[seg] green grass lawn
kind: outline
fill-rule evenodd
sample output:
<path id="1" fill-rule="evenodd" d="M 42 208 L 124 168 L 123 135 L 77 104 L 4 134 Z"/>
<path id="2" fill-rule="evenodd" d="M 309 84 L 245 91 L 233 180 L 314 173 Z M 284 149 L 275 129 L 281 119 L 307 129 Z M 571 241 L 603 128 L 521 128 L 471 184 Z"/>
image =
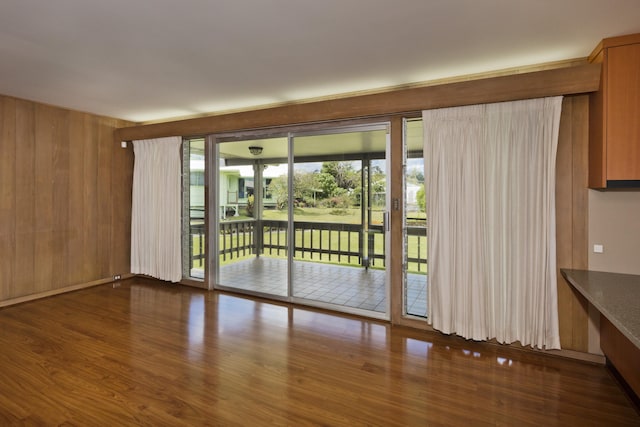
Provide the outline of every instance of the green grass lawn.
<path id="1" fill-rule="evenodd" d="M 358 208 L 342 209 L 322 208 L 294 208 L 294 220 L 301 221 L 308 221 L 328 223 L 336 223 L 361 224 L 361 210 Z M 263 212 L 263 219 L 268 220 L 277 220 L 286 221 L 288 218 L 288 210 L 266 209 Z M 383 220 L 383 210 L 372 210 L 372 224 L 376 224 L 381 225 Z M 253 218 L 242 214 L 237 217 L 228 217 L 224 222 L 252 219 Z"/>

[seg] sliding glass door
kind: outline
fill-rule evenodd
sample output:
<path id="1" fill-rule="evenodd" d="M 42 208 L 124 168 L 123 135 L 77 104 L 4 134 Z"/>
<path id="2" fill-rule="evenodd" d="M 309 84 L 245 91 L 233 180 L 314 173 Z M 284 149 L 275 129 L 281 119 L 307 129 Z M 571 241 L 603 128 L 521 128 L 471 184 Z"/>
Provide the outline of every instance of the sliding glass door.
<path id="1" fill-rule="evenodd" d="M 255 133 L 239 135 L 219 135 L 211 140 L 212 151 L 216 152 L 212 188 L 216 190 L 209 193 L 210 219 L 214 217 L 211 238 L 217 255 L 211 269 L 210 281 L 218 287 L 376 317 L 389 317 L 389 289 L 386 271 L 388 173 L 387 154 L 389 142 L 388 123 L 333 127 L 299 128 L 283 133 Z"/>
<path id="2" fill-rule="evenodd" d="M 288 138 L 284 136 L 253 139 L 242 139 L 220 142 L 215 145 L 216 151 L 214 194 L 209 202 L 215 213 L 210 217 L 215 218 L 215 237 L 213 243 L 217 245 L 217 256 L 214 282 L 221 287 L 275 297 L 288 297 L 288 247 L 287 240 L 289 223 L 288 204 Z"/>
<path id="3" fill-rule="evenodd" d="M 183 193 L 182 220 L 182 274 L 184 278 L 201 281 L 205 276 L 205 260 L 206 256 L 205 248 L 205 138 L 193 138 L 183 141 L 183 176 L 182 189 Z"/>
<path id="4" fill-rule="evenodd" d="M 292 297 L 305 302 L 350 312 L 366 311 L 370 315 L 385 316 L 388 311 L 388 287 L 386 269 L 386 232 L 388 173 L 386 156 L 388 141 L 388 127 L 385 123 L 296 133 L 292 138 L 293 153 L 292 208 L 295 253 L 292 258 Z"/>

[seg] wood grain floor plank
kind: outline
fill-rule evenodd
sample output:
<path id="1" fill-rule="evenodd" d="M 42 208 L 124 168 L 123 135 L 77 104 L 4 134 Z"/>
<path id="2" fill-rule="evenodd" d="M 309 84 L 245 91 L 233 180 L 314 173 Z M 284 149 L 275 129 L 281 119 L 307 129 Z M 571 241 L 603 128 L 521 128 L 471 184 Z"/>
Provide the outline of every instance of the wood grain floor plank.
<path id="1" fill-rule="evenodd" d="M 198 289 L 158 284 L 138 278 L 0 309 L 0 424 L 50 425 L 350 425 L 418 426 L 427 425 L 639 425 L 640 417 L 604 366 L 533 354 L 503 346 L 476 343 L 434 333 L 393 326 L 384 323 Z"/>

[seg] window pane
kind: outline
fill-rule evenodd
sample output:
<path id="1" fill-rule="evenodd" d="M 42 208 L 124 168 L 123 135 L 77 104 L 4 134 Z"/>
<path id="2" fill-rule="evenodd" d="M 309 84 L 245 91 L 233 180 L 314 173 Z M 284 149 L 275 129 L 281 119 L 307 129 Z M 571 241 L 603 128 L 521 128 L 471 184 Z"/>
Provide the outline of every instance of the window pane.
<path id="1" fill-rule="evenodd" d="M 404 222 L 404 300 L 405 304 L 404 309 L 405 314 L 427 318 L 427 249 L 426 226 L 423 147 L 423 128 L 421 119 L 406 120 L 405 131 L 405 160 L 406 170 L 404 180 L 405 215 Z"/>
<path id="2" fill-rule="evenodd" d="M 287 232 L 288 218 L 287 204 L 288 184 L 287 152 L 288 142 L 286 136 L 251 140 L 217 141 L 217 201 L 220 210 L 211 216 L 217 218 L 218 243 L 216 286 L 246 292 L 283 298 L 288 296 Z"/>
<path id="3" fill-rule="evenodd" d="M 199 280 L 203 280 L 204 276 L 205 256 L 205 185 L 205 165 L 204 138 L 185 140 L 183 144 L 183 264 L 183 277 Z"/>

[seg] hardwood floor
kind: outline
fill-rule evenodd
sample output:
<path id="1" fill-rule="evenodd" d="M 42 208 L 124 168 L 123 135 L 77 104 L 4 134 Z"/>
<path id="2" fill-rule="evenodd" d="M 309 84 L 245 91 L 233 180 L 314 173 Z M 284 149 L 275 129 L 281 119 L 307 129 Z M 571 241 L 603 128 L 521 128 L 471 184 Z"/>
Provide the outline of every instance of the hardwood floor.
<path id="1" fill-rule="evenodd" d="M 155 426 L 206 425 L 435 425 L 537 425 L 640 425 L 640 417 L 605 367 L 546 356 L 387 325 L 382 323 L 185 287 L 155 284 L 133 279 L 0 309 L 0 425 L 151 425 Z"/>

